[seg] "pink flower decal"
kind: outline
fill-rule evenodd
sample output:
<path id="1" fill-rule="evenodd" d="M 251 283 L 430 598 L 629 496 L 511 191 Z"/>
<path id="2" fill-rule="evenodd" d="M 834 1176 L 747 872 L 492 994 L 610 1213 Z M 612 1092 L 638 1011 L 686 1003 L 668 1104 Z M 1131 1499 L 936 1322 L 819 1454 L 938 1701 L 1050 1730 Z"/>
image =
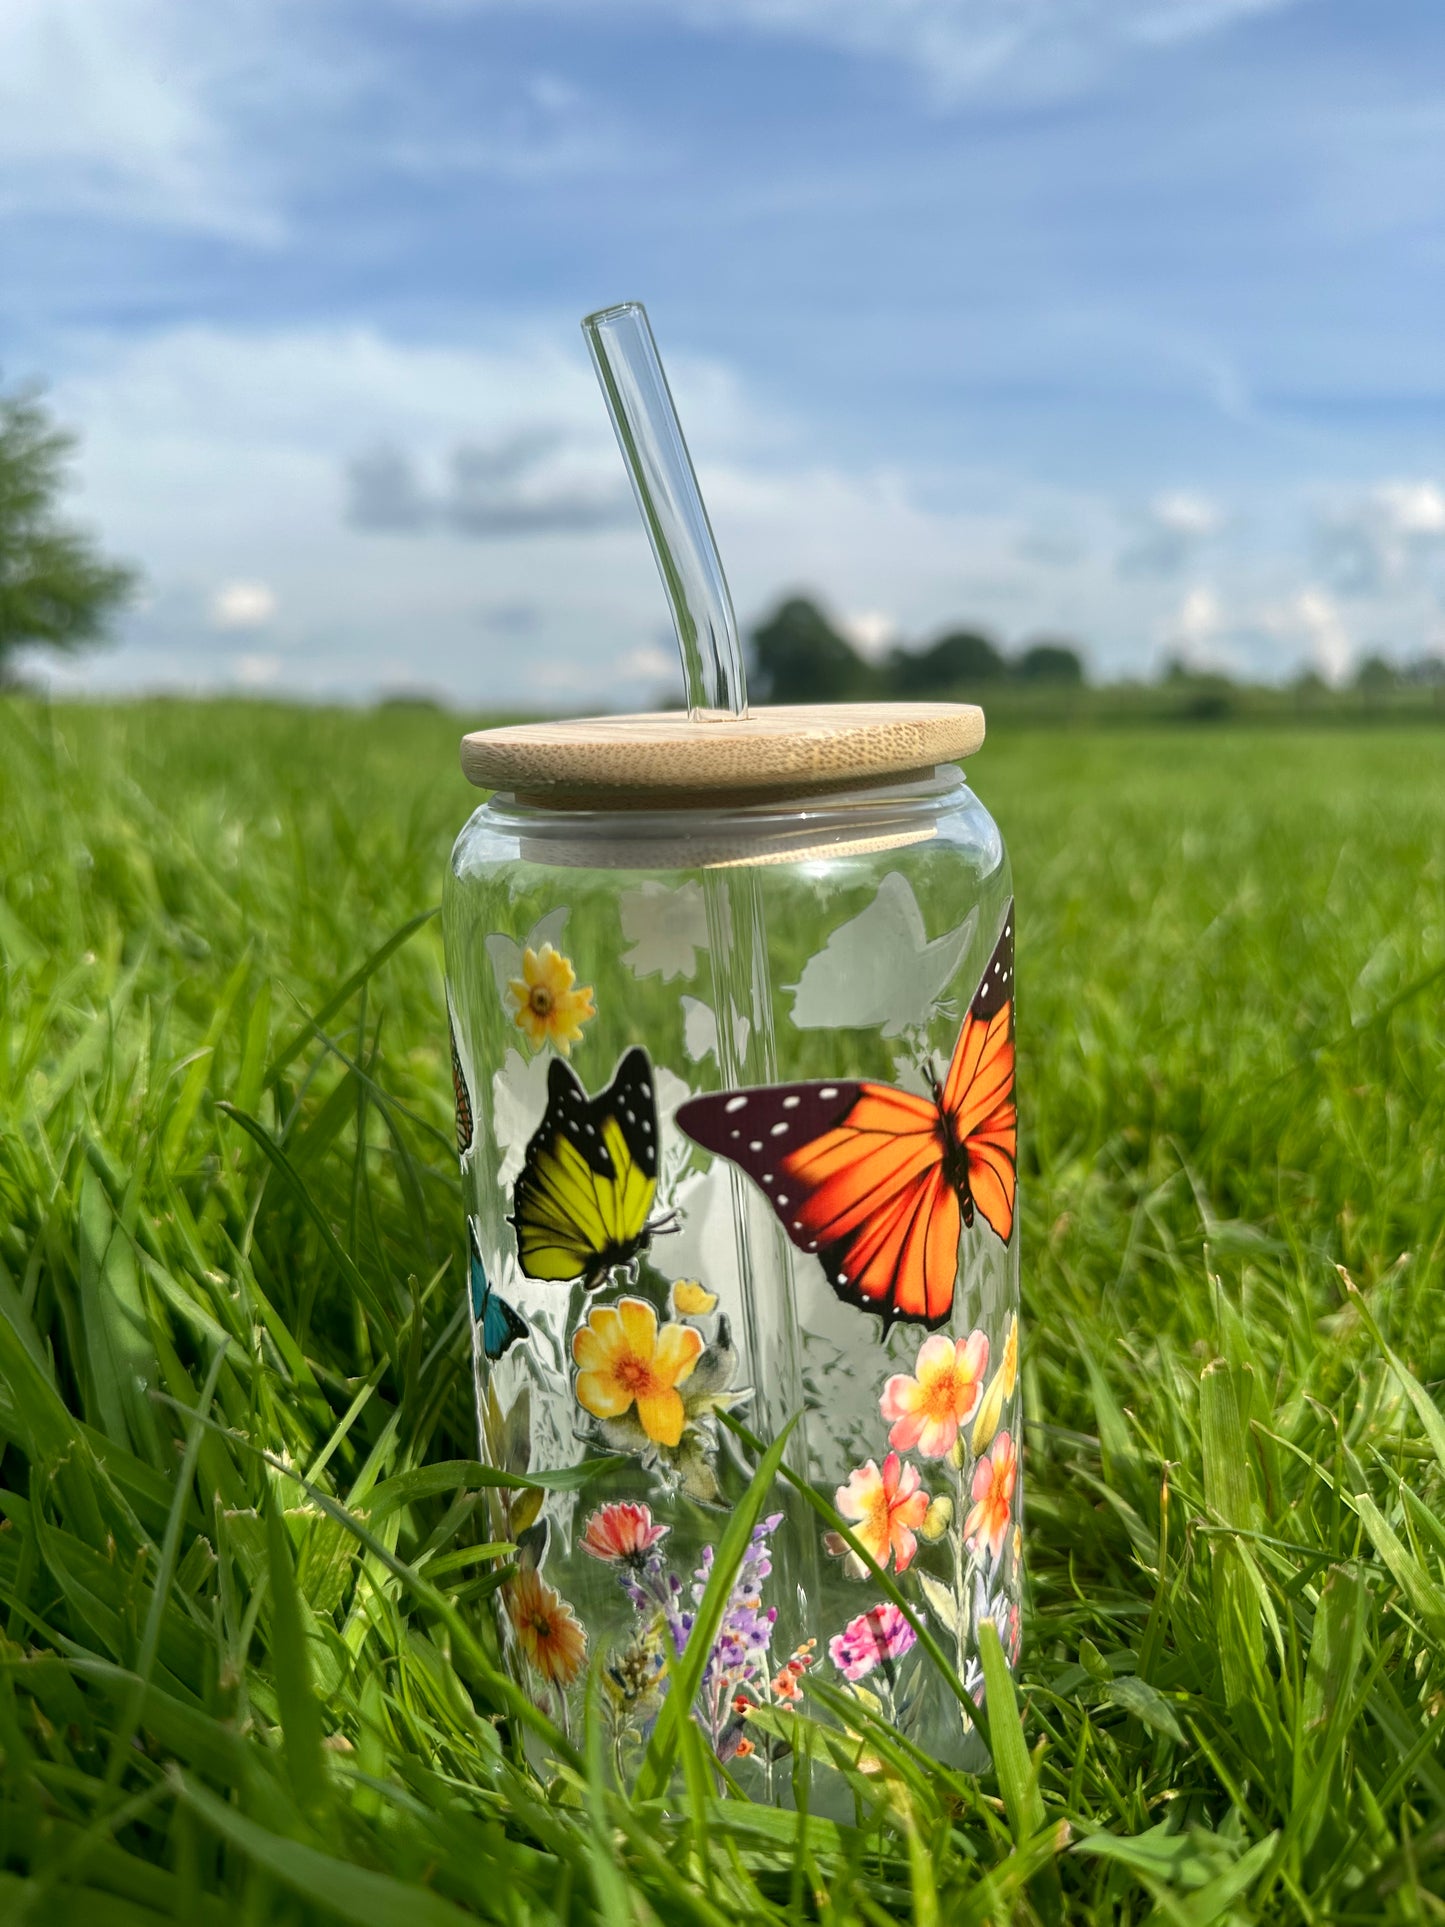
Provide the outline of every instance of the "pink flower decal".
<path id="1" fill-rule="evenodd" d="M 915 1532 L 922 1526 L 928 1510 L 929 1494 L 921 1489 L 920 1473 L 914 1466 L 904 1464 L 895 1451 L 886 1456 L 881 1472 L 873 1459 L 852 1472 L 846 1485 L 836 1489 L 837 1511 L 852 1525 L 856 1536 L 880 1567 L 887 1568 L 891 1556 L 896 1558 L 897 1572 L 904 1572 L 916 1553 Z"/>
<path id="2" fill-rule="evenodd" d="M 654 1522 L 649 1507 L 644 1504 L 618 1502 L 605 1505 L 594 1512 L 579 1542 L 582 1550 L 603 1561 L 640 1564 L 649 1550 L 671 1529 L 668 1525 Z"/>
<path id="3" fill-rule="evenodd" d="M 980 1541 L 986 1544 L 992 1557 L 999 1558 L 1009 1528 L 1018 1469 L 1017 1449 L 1010 1434 L 1005 1430 L 997 1435 L 987 1455 L 979 1461 L 974 1473 L 971 1490 L 974 1503 L 965 1521 L 965 1535 L 969 1544 L 976 1547 Z"/>
<path id="4" fill-rule="evenodd" d="M 967 1338 L 955 1341 L 938 1332 L 927 1337 L 919 1350 L 914 1375 L 896 1374 L 888 1379 L 880 1400 L 881 1416 L 891 1422 L 890 1443 L 899 1452 L 916 1448 L 924 1457 L 943 1458 L 953 1448 L 960 1428 L 972 1416 L 978 1404 L 989 1360 L 989 1342 L 982 1330 L 975 1330 Z"/>
<path id="5" fill-rule="evenodd" d="M 880 1603 L 850 1622 L 843 1632 L 829 1641 L 829 1653 L 834 1663 L 850 1682 L 860 1682 L 881 1664 L 900 1660 L 916 1642 L 916 1631 L 894 1603 Z"/>

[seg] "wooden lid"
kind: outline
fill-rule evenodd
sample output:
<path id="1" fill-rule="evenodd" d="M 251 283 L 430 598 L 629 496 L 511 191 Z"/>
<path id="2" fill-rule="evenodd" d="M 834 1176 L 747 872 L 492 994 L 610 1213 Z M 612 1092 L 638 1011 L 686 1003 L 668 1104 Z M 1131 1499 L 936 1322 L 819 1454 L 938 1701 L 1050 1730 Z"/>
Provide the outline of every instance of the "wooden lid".
<path id="1" fill-rule="evenodd" d="M 528 802 L 573 806 L 644 806 L 649 803 L 758 802 L 817 791 L 884 783 L 964 757 L 980 747 L 984 736 L 984 712 L 974 705 L 935 703 L 882 703 L 758 708 L 745 717 L 693 722 L 682 712 L 623 715 L 522 725 L 470 733 L 461 740 L 461 768 L 480 787 L 510 791 Z"/>

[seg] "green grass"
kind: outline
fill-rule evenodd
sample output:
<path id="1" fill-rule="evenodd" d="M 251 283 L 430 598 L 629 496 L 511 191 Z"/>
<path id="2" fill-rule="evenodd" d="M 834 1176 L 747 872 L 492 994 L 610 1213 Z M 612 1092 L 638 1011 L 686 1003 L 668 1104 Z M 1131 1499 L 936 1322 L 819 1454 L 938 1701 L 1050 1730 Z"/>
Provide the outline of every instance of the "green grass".
<path id="1" fill-rule="evenodd" d="M 6 702 L 0 724 L 0 1919 L 46 1927 L 228 1922 L 697 1921 L 1429 1922 L 1445 1914 L 1445 1430 L 1434 1397 L 1445 1370 L 1440 1274 L 1445 1235 L 1445 772 L 1436 731 L 1000 733 L 972 773 L 1009 839 L 1019 885 L 1030 1606 L 1016 1701 L 996 1648 L 986 1654 L 996 1779 L 934 1772 L 884 1735 L 856 1830 L 719 1799 L 681 1728 L 686 1791 L 667 1806 L 619 1791 L 591 1744 L 548 1786 L 521 1766 L 484 1600 L 491 1578 L 471 1416 L 437 921 L 424 921 L 470 795 L 455 771 L 455 724 L 422 710 L 339 717 L 244 705 L 57 709 Z"/>

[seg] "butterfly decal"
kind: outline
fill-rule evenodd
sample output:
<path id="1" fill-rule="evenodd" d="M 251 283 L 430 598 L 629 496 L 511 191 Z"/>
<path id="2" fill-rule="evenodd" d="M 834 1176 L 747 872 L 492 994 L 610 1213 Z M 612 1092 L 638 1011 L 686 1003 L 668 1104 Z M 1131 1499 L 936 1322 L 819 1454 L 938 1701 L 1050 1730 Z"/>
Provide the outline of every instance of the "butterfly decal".
<path id="1" fill-rule="evenodd" d="M 531 1278 L 562 1282 L 580 1280 L 593 1287 L 615 1267 L 628 1265 L 647 1247 L 657 1226 L 649 1223 L 658 1180 L 658 1127 L 653 1068 L 644 1049 L 635 1046 L 623 1055 L 607 1088 L 591 1098 L 568 1062 L 553 1057 L 548 1068 L 546 1109 L 528 1147 L 514 1190 L 513 1223 L 522 1271 Z"/>
<path id="2" fill-rule="evenodd" d="M 474 1226 L 469 1219 L 469 1293 L 473 1322 L 481 1324 L 483 1352 L 489 1361 L 495 1364 L 513 1344 L 529 1335 L 529 1328 L 520 1315 L 496 1293 L 489 1281 L 481 1255 Z"/>
<path id="3" fill-rule="evenodd" d="M 472 1146 L 474 1135 L 474 1114 L 469 1086 L 458 1043 L 454 1018 L 449 1007 L 448 1021 L 455 1106 L 456 1143 L 459 1157 L 464 1159 Z"/>
<path id="4" fill-rule="evenodd" d="M 819 1258 L 836 1293 L 844 1301 L 881 1314 L 886 1329 L 899 1318 L 938 1327 L 952 1312 L 961 1231 L 980 1217 L 1006 1245 L 1013 1230 L 1016 1184 L 1013 901 L 966 1016 L 944 1079 L 927 1064 L 928 1096 L 869 1081 L 816 1082 L 718 1093 L 692 1099 L 678 1108 L 677 1123 L 698 1145 L 734 1163 L 760 1186 L 793 1245 Z"/>

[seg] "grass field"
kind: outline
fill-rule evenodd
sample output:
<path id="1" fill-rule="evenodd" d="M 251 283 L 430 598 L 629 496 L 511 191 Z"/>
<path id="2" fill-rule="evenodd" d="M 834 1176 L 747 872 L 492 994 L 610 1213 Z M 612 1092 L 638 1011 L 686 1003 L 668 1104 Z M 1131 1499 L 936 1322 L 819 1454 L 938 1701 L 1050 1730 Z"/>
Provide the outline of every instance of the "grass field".
<path id="1" fill-rule="evenodd" d="M 588 1745 L 545 1787 L 518 1764 L 490 1634 L 462 1299 L 438 923 L 425 920 L 471 795 L 455 771 L 455 724 L 425 710 L 339 716 L 242 705 L 53 709 L 0 701 L 0 1920 L 46 1927 L 198 1923 L 703 1922 L 1425 1922 L 1445 1917 L 1445 1341 L 1445 768 L 1438 731 L 1020 733 L 988 745 L 971 772 L 1010 841 L 1018 883 L 1030 1608 L 1016 1705 L 990 1692 L 996 1778 L 934 1773 L 882 1736 L 856 1831 L 721 1799 L 697 1772 L 669 1808 L 627 1797 Z"/>

